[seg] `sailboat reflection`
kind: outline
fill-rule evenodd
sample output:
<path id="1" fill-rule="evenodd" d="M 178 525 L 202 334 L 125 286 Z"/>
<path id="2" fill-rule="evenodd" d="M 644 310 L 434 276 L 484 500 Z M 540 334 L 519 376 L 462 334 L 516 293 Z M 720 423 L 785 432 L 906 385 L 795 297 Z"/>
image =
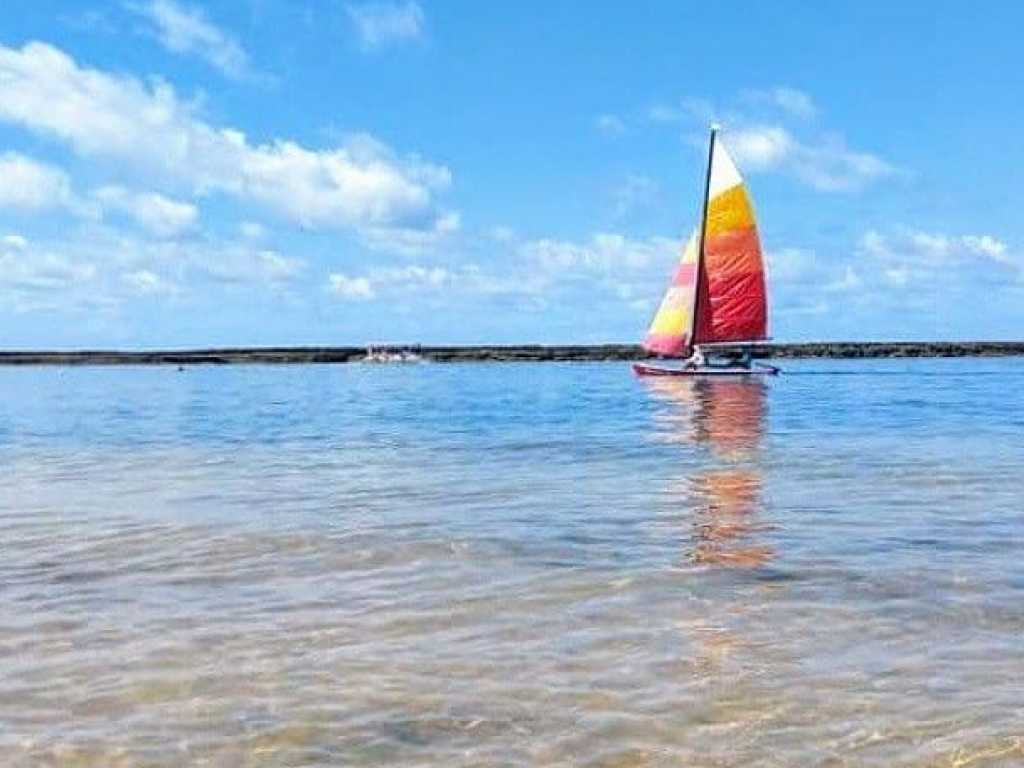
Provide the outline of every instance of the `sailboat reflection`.
<path id="1" fill-rule="evenodd" d="M 693 560 L 698 563 L 742 568 L 764 566 L 774 556 L 771 547 L 756 543 L 757 534 L 769 528 L 757 519 L 761 503 L 762 477 L 759 461 L 766 409 L 766 385 L 758 380 L 703 379 L 651 379 L 648 385 L 655 396 L 673 407 L 656 415 L 658 435 L 673 442 L 702 445 L 710 449 L 710 461 L 701 462 L 704 466 L 687 480 L 688 494 L 694 501 L 696 509 Z"/>

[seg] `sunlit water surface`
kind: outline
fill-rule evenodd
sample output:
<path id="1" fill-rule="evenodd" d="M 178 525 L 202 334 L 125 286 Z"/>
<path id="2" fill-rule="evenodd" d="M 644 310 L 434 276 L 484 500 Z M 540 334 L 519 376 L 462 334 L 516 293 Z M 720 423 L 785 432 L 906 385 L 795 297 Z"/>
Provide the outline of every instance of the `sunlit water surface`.
<path id="1" fill-rule="evenodd" d="M 1024 359 L 787 363 L 787 375 L 764 381 L 643 381 L 622 364 L 595 364 L 5 369 L 0 374 L 0 755 L 12 766 L 584 765 L 591 766 L 1010 766 L 1024 760 Z"/>

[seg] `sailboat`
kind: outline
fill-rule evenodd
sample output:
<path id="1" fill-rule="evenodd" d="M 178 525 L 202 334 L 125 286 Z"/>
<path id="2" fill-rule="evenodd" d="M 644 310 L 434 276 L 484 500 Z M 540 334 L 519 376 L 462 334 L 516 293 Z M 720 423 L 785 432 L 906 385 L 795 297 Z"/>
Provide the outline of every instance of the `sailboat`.
<path id="1" fill-rule="evenodd" d="M 690 358 L 682 368 L 635 363 L 633 367 L 637 375 L 682 376 L 777 374 L 779 369 L 766 365 L 749 365 L 749 350 L 742 364 L 706 364 L 703 351 L 720 344 L 735 346 L 767 339 L 767 296 L 764 265 L 751 201 L 742 178 L 720 139 L 718 126 L 711 127 L 701 220 L 686 245 L 667 291 L 651 324 L 643 348 L 663 358 Z"/>

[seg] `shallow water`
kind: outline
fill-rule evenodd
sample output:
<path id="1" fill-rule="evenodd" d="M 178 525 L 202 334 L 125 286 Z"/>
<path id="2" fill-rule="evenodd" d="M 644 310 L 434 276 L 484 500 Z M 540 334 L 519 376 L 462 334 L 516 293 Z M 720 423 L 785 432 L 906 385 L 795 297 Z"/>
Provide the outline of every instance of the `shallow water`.
<path id="1" fill-rule="evenodd" d="M 623 364 L 484 364 L 478 365 L 1 369 L 0 386 L 0 755 L 12 766 L 580 765 L 599 766 L 1010 766 L 1024 762 L 1024 360 L 791 361 L 784 376 L 760 382 L 637 380 Z"/>

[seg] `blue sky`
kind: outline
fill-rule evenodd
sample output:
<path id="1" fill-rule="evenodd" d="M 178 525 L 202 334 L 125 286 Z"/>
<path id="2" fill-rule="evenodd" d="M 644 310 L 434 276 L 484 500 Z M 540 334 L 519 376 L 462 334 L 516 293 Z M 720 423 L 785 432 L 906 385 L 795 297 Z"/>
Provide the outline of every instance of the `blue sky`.
<path id="1" fill-rule="evenodd" d="M 1024 165 L 1018 41 L 1024 10 L 994 5 L 984 14 L 954 2 L 772 4 L 520 2 L 515 3 L 246 0 L 197 3 L 184 0 L 7 0 L 0 24 L 0 347 L 339 344 L 375 342 L 472 343 L 635 341 L 641 338 L 698 211 L 707 125 L 716 119 L 753 195 L 769 264 L 771 333 L 777 339 L 1019 339 L 1024 322 L 1024 248 L 1019 171 Z"/>

